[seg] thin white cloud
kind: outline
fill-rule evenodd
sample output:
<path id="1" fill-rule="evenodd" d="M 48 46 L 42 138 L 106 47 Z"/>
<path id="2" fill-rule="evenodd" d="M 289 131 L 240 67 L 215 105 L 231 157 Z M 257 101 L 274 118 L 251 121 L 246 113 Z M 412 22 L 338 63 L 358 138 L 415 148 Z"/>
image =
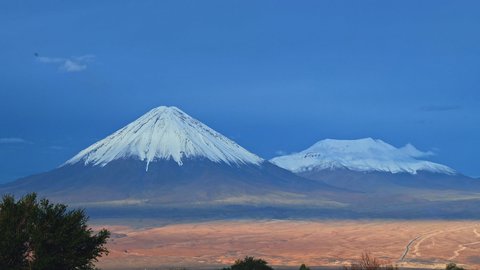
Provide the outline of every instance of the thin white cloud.
<path id="1" fill-rule="evenodd" d="M 72 61 L 67 59 L 61 67 L 64 71 L 71 72 L 76 72 L 84 70 L 87 68 L 87 65 Z"/>
<path id="2" fill-rule="evenodd" d="M 73 57 L 74 60 L 82 62 L 93 62 L 95 60 L 95 56 L 91 54 L 88 54 L 86 55 Z"/>
<path id="3" fill-rule="evenodd" d="M 13 137 L 8 137 L 4 138 L 0 138 L 0 144 L 30 144 L 33 143 L 29 141 L 21 138 Z"/>
<path id="4" fill-rule="evenodd" d="M 67 58 L 52 57 L 40 56 L 37 54 L 35 54 L 36 60 L 41 63 L 50 64 L 54 64 L 58 66 L 59 70 L 66 72 L 79 72 L 87 69 L 88 64 L 94 61 L 95 57 L 94 55 L 88 55 L 78 56 Z"/>
<path id="5" fill-rule="evenodd" d="M 410 143 L 398 149 L 398 150 L 407 155 L 414 158 L 419 158 L 433 156 L 435 155 L 435 153 L 431 151 L 425 151 L 425 152 L 418 149 Z"/>

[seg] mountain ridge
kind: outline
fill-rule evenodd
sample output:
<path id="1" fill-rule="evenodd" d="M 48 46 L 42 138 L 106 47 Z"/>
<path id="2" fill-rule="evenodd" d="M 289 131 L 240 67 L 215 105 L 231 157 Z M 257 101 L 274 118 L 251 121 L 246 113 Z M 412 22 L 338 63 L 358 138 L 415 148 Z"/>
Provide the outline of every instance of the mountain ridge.
<path id="1" fill-rule="evenodd" d="M 219 204 L 262 205 L 283 205 L 287 202 L 298 204 L 317 204 L 321 202 L 331 206 L 345 205 L 330 198 L 333 193 L 343 193 L 347 191 L 316 181 L 303 178 L 271 163 L 246 150 L 239 145 L 175 107 L 162 106 L 153 109 L 129 124 L 81 151 L 58 168 L 51 171 L 21 178 L 0 187 L 0 194 L 11 193 L 21 195 L 31 192 L 37 192 L 43 196 L 69 203 L 104 203 L 121 202 L 118 206 L 134 201 L 139 202 L 148 202 L 158 207 L 169 205 L 215 205 Z"/>
<path id="2" fill-rule="evenodd" d="M 259 157 L 175 107 L 161 107 L 154 109 L 117 131 L 83 150 L 58 168 L 47 172 L 25 177 L 4 185 L 0 185 L 0 194 L 23 195 L 30 192 L 35 192 L 52 200 L 88 208 L 101 216 L 107 215 L 129 217 L 142 213 L 142 217 L 160 216 L 169 218 L 173 216 L 192 217 L 232 217 L 245 216 L 266 218 L 287 217 L 442 217 L 454 215 L 464 217 L 470 214 L 479 218 L 480 213 L 473 208 L 480 204 L 480 181 L 463 176 L 443 165 L 420 160 L 422 166 L 428 165 L 447 174 L 425 173 L 417 167 L 395 173 L 355 171 L 336 166 L 330 166 L 326 169 L 311 167 L 307 170 L 294 173 Z M 396 148 L 380 140 L 368 138 L 360 140 L 360 147 L 351 141 L 345 142 L 330 139 L 316 144 L 297 157 L 315 162 L 322 157 L 324 149 L 345 155 L 351 160 L 359 157 L 358 153 L 366 152 L 371 160 L 385 162 L 397 161 L 408 165 L 432 154 L 418 150 L 412 145 Z M 471 205 L 474 210 L 455 209 L 456 205 Z"/>
<path id="3" fill-rule="evenodd" d="M 444 165 L 419 159 L 434 154 L 430 152 L 423 152 L 417 149 L 413 145 L 408 144 L 401 148 L 397 148 L 379 139 L 365 138 L 353 140 L 343 140 L 327 139 L 319 141 L 308 148 L 300 152 L 276 157 L 269 160 L 276 165 L 296 173 L 318 170 L 325 170 L 346 169 L 354 171 L 380 171 L 394 173 L 407 172 L 405 173 L 415 174 L 419 171 L 427 171 L 454 175 L 456 171 Z"/>
<path id="4" fill-rule="evenodd" d="M 145 162 L 147 172 L 149 163 L 157 159 L 173 159 L 179 166 L 183 165 L 183 159 L 195 157 L 203 157 L 215 162 L 223 162 L 230 165 L 249 164 L 259 165 L 265 160 L 248 151 L 236 143 L 175 107 L 160 106 L 151 110 L 134 121 L 103 139 L 86 148 L 64 163 L 62 166 L 74 164 L 83 161 L 85 165 L 92 164 L 98 166 L 104 166 L 114 160 L 126 158 L 136 158 Z"/>

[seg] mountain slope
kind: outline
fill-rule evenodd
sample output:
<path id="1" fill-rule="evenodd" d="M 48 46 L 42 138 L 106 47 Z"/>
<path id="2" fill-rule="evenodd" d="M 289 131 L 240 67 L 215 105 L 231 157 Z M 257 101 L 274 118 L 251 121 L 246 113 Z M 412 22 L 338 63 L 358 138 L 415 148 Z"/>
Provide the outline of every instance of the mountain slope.
<path id="1" fill-rule="evenodd" d="M 362 172 L 371 172 L 373 171 L 395 173 L 406 173 L 415 174 L 420 171 L 425 171 L 435 173 L 450 174 L 455 174 L 455 171 L 447 166 L 419 159 L 420 158 L 430 154 L 419 151 L 413 146 L 409 144 L 401 148 L 397 148 L 380 140 L 375 140 L 371 138 L 365 138 L 356 140 L 338 140 L 328 139 L 320 141 L 303 151 L 289 155 L 282 156 L 271 159 L 272 163 L 296 173 L 319 170 L 328 170 L 343 169 Z"/>
<path id="2" fill-rule="evenodd" d="M 64 164 L 66 165 L 80 163 L 104 166 L 114 160 L 128 158 L 135 158 L 146 162 L 146 171 L 149 163 L 158 159 L 173 160 L 181 166 L 184 159 L 200 157 L 216 162 L 221 162 L 238 165 L 243 164 L 260 164 L 264 160 L 249 152 L 234 142 L 175 107 L 169 107 L 161 106 L 150 111 L 133 122 L 109 136 L 85 149 Z"/>
<path id="3" fill-rule="evenodd" d="M 0 187 L 0 194 L 8 193 L 21 194 L 34 191 L 41 195 L 64 202 L 126 205 L 132 202 L 157 206 L 237 204 L 254 205 L 321 204 L 336 205 L 334 198 L 337 192 L 346 192 L 323 183 L 302 178 L 284 169 L 278 167 L 249 152 L 234 142 L 178 109 L 174 107 L 157 107 L 126 126 L 83 150 L 60 167 L 49 172 L 23 178 Z"/>
<path id="4" fill-rule="evenodd" d="M 427 194 L 437 197 L 444 196 L 448 190 L 448 196 L 455 199 L 477 197 L 480 190 L 480 181 L 463 175 L 444 165 L 420 159 L 432 154 L 428 152 L 422 152 L 409 144 L 401 148 L 397 148 L 381 140 L 376 140 L 369 138 L 355 140 L 335 140 L 329 139 L 320 141 L 303 151 L 289 155 L 273 158 L 270 162 L 296 173 L 300 176 L 325 183 L 333 186 L 362 192 L 386 194 L 400 194 L 404 197 L 411 197 L 425 198 Z"/>

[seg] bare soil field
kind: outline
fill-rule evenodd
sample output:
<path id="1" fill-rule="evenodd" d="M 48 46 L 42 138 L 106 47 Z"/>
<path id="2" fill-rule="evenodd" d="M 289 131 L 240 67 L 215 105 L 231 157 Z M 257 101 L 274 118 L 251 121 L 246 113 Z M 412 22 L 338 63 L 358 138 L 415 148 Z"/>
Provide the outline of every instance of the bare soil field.
<path id="1" fill-rule="evenodd" d="M 386 262 L 409 268 L 444 268 L 446 263 L 453 262 L 463 265 L 470 269 L 480 269 L 480 222 L 470 221 L 444 221 L 434 220 L 430 221 L 368 220 L 314 220 L 310 221 L 274 220 L 244 220 L 242 221 L 225 221 L 147 226 L 99 225 L 95 227 L 107 227 L 112 233 L 112 238 L 108 245 L 110 255 L 99 260 L 98 266 L 104 269 L 169 269 L 181 267 L 203 269 L 214 269 L 231 264 L 237 259 L 248 255 L 263 258 L 272 265 L 296 268 L 303 263 L 312 266 L 339 268 L 357 260 L 363 252 L 369 252 L 374 256 Z"/>

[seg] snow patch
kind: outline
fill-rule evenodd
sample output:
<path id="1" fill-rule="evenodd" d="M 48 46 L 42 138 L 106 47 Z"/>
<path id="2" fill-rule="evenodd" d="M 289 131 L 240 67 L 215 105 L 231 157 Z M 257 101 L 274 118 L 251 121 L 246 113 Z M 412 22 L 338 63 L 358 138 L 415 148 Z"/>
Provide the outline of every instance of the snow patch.
<path id="1" fill-rule="evenodd" d="M 381 140 L 369 138 L 354 140 L 340 140 L 328 139 L 320 141 L 303 151 L 289 155 L 280 156 L 269 160 L 278 166 L 297 173 L 314 170 L 339 169 L 347 169 L 357 171 L 377 171 L 395 173 L 405 172 L 406 173 L 415 174 L 419 171 L 424 171 L 447 174 L 455 174 L 456 172 L 447 166 L 419 159 L 420 158 L 433 155 L 433 152 L 422 152 L 410 144 L 400 148 L 397 148 Z"/>
<path id="2" fill-rule="evenodd" d="M 97 142 L 85 149 L 69 160 L 64 165 L 74 164 L 82 161 L 86 165 L 104 166 L 115 159 L 136 158 L 146 162 L 147 171 L 150 162 L 161 159 L 167 160 L 173 159 L 179 166 L 183 166 L 183 160 L 191 158 L 205 158 L 218 163 L 222 162 L 232 165 L 252 164 L 259 165 L 264 160 L 248 151 L 229 139 L 175 107 L 169 107 L 161 106 L 150 111 L 136 120 L 102 140 Z"/>

